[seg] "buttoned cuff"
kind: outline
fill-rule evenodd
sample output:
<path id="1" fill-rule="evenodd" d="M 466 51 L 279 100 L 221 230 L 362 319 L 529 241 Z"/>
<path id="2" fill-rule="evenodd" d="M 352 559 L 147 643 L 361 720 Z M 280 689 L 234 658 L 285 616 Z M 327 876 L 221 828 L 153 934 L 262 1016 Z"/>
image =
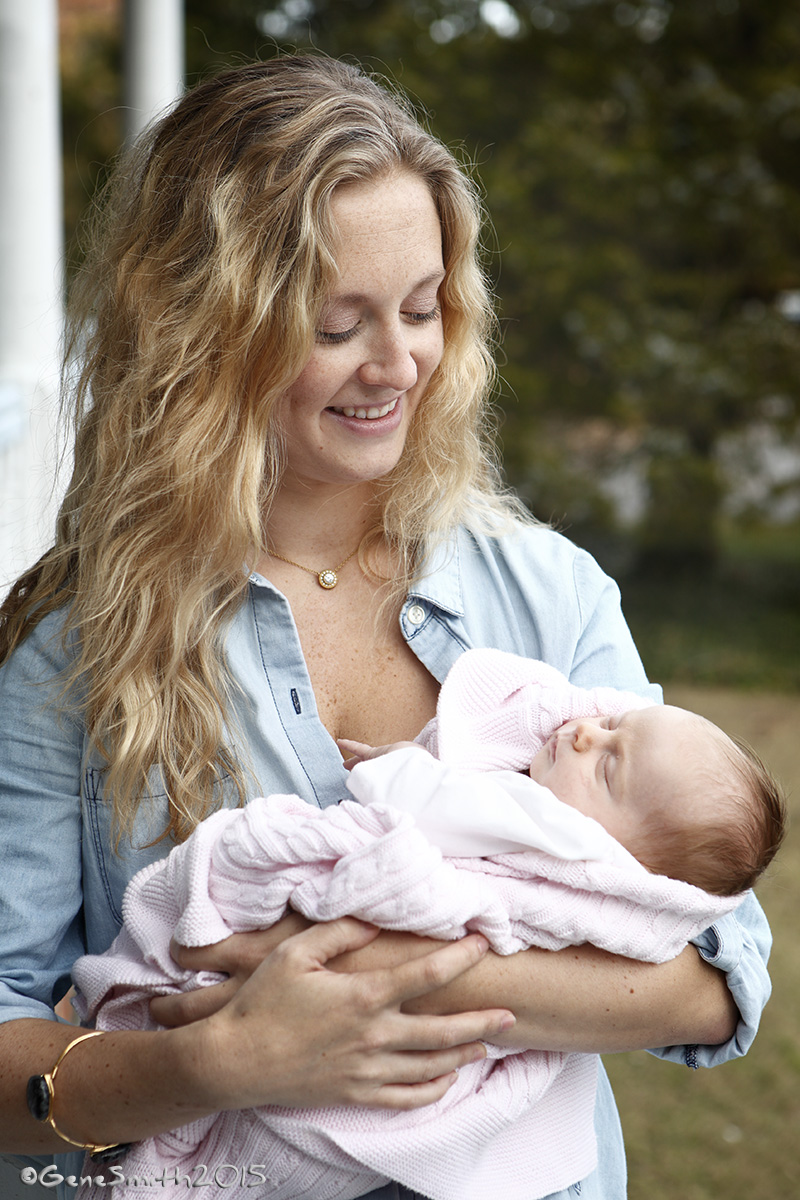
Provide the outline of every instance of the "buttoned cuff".
<path id="1" fill-rule="evenodd" d="M 746 1054 L 755 1038 L 763 1009 L 771 993 L 767 964 L 772 938 L 764 913 L 753 894 L 749 894 L 738 908 L 692 940 L 707 963 L 726 973 L 727 984 L 741 1016 L 733 1037 L 721 1045 L 657 1047 L 650 1052 L 660 1057 L 692 1067 L 711 1067 Z"/>

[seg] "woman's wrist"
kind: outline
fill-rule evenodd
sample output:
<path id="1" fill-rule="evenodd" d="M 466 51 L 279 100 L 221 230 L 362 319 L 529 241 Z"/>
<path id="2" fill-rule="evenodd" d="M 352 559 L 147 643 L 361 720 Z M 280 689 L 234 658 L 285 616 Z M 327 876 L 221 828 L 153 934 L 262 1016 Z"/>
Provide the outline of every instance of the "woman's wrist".
<path id="1" fill-rule="evenodd" d="M 87 1045 L 87 1056 L 94 1056 L 84 1064 L 75 1064 L 82 1070 L 63 1080 L 60 1107 L 61 1122 L 71 1135 L 96 1140 L 136 1142 L 191 1122 L 219 1110 L 215 1094 L 216 1077 L 207 1080 L 204 1068 L 207 1034 L 198 1024 L 174 1030 L 109 1033 Z M 83 1094 L 76 1104 L 78 1090 Z"/>
<path id="2" fill-rule="evenodd" d="M 214 1017 L 170 1030 L 113 1032 L 86 1043 L 84 1060 L 66 1058 L 58 1077 L 59 1086 L 56 1113 L 59 1129 L 75 1141 L 98 1143 L 137 1142 L 224 1110 L 249 1106 L 242 1081 L 252 1072 L 250 1064 L 231 1048 L 233 1038 L 226 1037 L 227 1023 Z M 268 1101 L 266 1081 L 261 1077 L 262 1104 Z"/>
<path id="3" fill-rule="evenodd" d="M 176 1073 L 187 1107 L 195 1110 L 195 1117 L 225 1110 L 232 1110 L 270 1102 L 267 1079 L 259 1078 L 263 1094 L 250 1100 L 247 1095 L 252 1068 L 242 1045 L 238 1045 L 229 1013 L 224 1009 L 201 1020 L 166 1032 L 170 1035 L 169 1056 L 174 1059 Z"/>
<path id="4" fill-rule="evenodd" d="M 219 1110 L 214 1096 L 217 1080 L 205 1081 L 203 1069 L 205 1038 L 201 1031 L 189 1028 L 172 1031 L 115 1032 L 92 1038 L 63 1056 L 58 1070 L 52 1110 L 58 1133 L 45 1121 L 35 1119 L 26 1102 L 26 1089 L 30 1077 L 49 1074 L 68 1044 L 75 1043 L 84 1031 L 38 1018 L 9 1021 L 0 1028 L 0 1058 L 5 1066 L 0 1081 L 0 1150 L 15 1153 L 47 1154 L 67 1151 L 63 1135 L 76 1144 L 107 1145 L 139 1141 Z"/>
<path id="5" fill-rule="evenodd" d="M 120 1157 L 129 1149 L 131 1144 L 122 1142 L 104 1143 L 80 1141 L 73 1139 L 56 1124 L 56 1112 L 59 1094 L 57 1090 L 59 1074 L 65 1058 L 79 1046 L 91 1039 L 104 1036 L 101 1031 L 95 1031 L 81 1032 L 62 1049 L 50 1070 L 40 1074 L 29 1076 L 26 1091 L 27 1108 L 34 1119 L 46 1125 L 67 1145 L 88 1151 L 94 1162 L 108 1162 Z"/>

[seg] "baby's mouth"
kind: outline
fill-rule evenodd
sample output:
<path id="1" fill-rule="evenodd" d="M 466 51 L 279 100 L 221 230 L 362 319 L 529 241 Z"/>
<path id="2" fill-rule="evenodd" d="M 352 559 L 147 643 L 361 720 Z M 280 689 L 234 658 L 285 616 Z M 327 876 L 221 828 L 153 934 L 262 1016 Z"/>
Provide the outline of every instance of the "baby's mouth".
<path id="1" fill-rule="evenodd" d="M 331 411 L 338 413 L 347 417 L 354 417 L 361 420 L 375 420 L 386 416 L 393 411 L 398 402 L 399 397 L 395 397 L 392 401 L 385 405 L 379 407 L 375 406 L 363 407 L 341 406 L 343 407 L 331 406 Z"/>

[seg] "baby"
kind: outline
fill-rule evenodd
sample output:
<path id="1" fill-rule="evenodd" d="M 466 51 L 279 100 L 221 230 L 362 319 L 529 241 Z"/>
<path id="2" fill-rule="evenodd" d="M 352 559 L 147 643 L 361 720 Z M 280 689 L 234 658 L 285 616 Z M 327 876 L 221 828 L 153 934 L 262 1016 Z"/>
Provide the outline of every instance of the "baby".
<path id="1" fill-rule="evenodd" d="M 731 897 L 751 887 L 773 859 L 784 835 L 785 806 L 780 788 L 756 754 L 703 717 L 675 706 L 657 706 L 634 696 L 606 689 L 577 689 L 548 665 L 487 649 L 467 652 L 455 664 L 442 689 L 437 716 L 415 741 L 375 748 L 342 738 L 339 743 L 347 768 L 409 746 L 432 749 L 442 761 L 485 769 L 490 766 L 523 771 L 570 807 L 598 822 L 651 872 L 688 882 L 712 894 Z M 570 719 L 548 726 L 567 710 L 576 714 Z M 592 713 L 594 706 L 609 703 L 612 711 Z"/>

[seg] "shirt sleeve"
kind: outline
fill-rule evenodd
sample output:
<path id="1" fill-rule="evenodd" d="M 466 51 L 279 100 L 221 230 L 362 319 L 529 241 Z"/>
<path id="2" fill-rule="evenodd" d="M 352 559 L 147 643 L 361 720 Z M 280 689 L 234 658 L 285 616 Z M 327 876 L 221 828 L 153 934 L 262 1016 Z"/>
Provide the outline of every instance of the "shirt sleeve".
<path id="1" fill-rule="evenodd" d="M 82 729 L 59 702 L 60 672 L 66 661 L 60 639 L 60 620 L 45 618 L 0 669 L 0 819 L 3 835 L 0 841 L 0 960 L 0 1021 L 23 1017 L 55 1019 L 52 1006 L 67 991 L 72 963 L 84 951 L 82 915 L 80 778 L 83 747 Z"/>
<path id="2" fill-rule="evenodd" d="M 727 983 L 740 1014 L 736 1030 L 731 1040 L 722 1044 L 709 1046 L 694 1045 L 652 1049 L 654 1055 L 693 1067 L 714 1066 L 747 1053 L 757 1033 L 762 1012 L 771 994 L 771 986 L 767 966 L 772 939 L 766 917 L 754 894 L 750 893 L 737 910 L 717 922 L 692 940 L 705 960 L 726 973 Z"/>

